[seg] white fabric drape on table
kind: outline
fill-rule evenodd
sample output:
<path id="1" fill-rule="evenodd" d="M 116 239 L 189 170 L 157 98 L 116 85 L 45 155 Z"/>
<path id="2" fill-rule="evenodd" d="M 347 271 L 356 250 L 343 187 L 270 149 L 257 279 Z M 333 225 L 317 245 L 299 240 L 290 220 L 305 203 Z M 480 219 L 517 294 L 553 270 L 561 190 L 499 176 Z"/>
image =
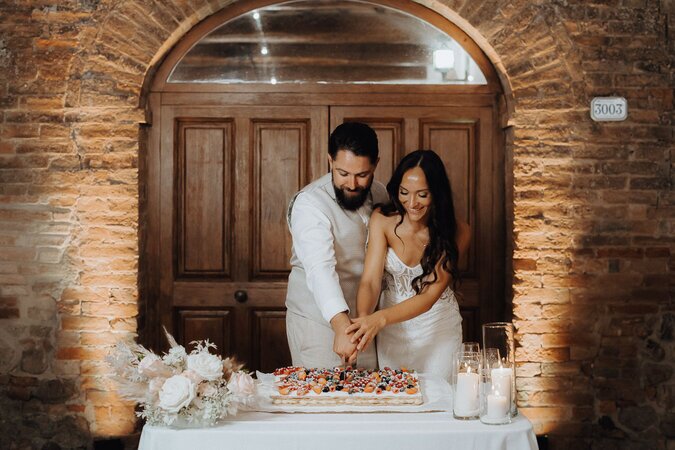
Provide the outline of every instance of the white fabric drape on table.
<path id="1" fill-rule="evenodd" d="M 214 428 L 175 429 L 145 426 L 142 433 L 139 450 L 164 450 L 195 449 L 298 450 L 305 449 L 338 450 L 362 448 L 396 450 L 533 450 L 538 448 L 531 423 L 521 415 L 515 418 L 510 425 L 486 425 L 476 421 L 456 421 L 450 412 L 422 413 L 341 413 L 293 414 L 250 412 L 240 414 Z"/>

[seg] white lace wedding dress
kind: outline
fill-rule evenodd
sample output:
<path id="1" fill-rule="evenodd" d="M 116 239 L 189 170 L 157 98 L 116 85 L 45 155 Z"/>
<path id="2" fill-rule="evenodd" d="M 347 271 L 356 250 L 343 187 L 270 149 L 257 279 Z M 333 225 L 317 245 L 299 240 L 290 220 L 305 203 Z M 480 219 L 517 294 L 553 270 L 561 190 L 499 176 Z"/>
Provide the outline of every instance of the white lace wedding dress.
<path id="1" fill-rule="evenodd" d="M 448 287 L 430 310 L 410 320 L 384 327 L 376 337 L 378 363 L 381 368 L 386 367 L 394 368 L 404 367 L 415 370 L 419 373 L 433 373 L 449 381 L 451 373 L 451 358 L 458 349 L 462 341 L 461 317 L 454 292 Z M 379 304 L 380 309 L 390 307 L 415 295 L 412 285 L 412 280 L 423 272 L 421 265 L 410 267 L 403 263 L 392 248 L 388 248 L 386 257 L 383 284 Z"/>

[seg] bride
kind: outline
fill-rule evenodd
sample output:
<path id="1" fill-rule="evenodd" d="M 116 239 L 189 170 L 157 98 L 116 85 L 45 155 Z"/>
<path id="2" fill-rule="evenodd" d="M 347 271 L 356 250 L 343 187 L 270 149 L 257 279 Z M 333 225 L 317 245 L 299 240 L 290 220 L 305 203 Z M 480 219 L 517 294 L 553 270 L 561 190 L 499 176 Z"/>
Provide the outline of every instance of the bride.
<path id="1" fill-rule="evenodd" d="M 430 150 L 417 150 L 402 159 L 387 186 L 390 203 L 375 211 L 370 219 L 368 243 L 364 269 L 357 296 L 357 317 L 344 332 L 353 333 L 352 342 L 359 342 L 356 351 L 365 350 L 377 334 L 377 351 L 379 366 L 395 368 L 406 367 L 422 373 L 432 373 L 448 379 L 451 371 L 451 358 L 460 346 L 462 339 L 461 318 L 453 290 L 459 278 L 458 261 L 469 245 L 470 231 L 467 224 L 456 222 L 450 184 L 442 161 L 436 153 Z"/>

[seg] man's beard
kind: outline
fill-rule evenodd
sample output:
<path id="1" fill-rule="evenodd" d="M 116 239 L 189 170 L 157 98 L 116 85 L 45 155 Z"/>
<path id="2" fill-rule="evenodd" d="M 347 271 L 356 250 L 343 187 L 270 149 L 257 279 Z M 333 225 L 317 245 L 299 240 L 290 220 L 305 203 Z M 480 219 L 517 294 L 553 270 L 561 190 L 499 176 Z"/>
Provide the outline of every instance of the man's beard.
<path id="1" fill-rule="evenodd" d="M 366 201 L 370 192 L 370 186 L 363 188 L 358 188 L 353 191 L 347 191 L 355 195 L 347 196 L 346 191 L 340 188 L 333 184 L 336 197 L 338 203 L 344 210 L 354 211 L 360 208 Z"/>

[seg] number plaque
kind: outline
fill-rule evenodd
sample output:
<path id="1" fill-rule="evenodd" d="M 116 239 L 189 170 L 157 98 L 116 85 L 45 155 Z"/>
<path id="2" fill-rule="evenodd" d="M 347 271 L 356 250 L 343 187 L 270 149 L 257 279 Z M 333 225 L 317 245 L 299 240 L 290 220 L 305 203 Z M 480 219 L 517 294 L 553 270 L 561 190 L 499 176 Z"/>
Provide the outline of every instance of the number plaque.
<path id="1" fill-rule="evenodd" d="M 590 112 L 591 118 L 595 121 L 624 121 L 627 117 L 627 102 L 625 98 L 621 97 L 594 97 L 591 102 Z"/>

